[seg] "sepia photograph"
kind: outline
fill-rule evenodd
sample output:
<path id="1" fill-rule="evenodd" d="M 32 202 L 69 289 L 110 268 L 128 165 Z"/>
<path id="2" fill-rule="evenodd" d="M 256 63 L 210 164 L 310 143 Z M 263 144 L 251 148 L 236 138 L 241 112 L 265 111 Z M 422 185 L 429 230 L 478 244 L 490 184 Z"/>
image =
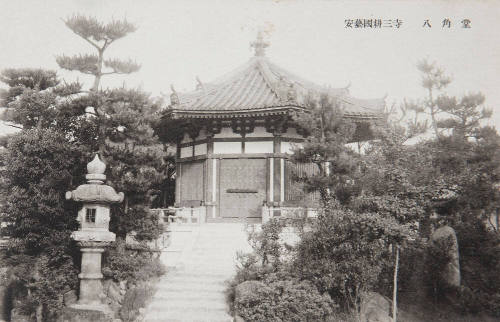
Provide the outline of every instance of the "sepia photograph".
<path id="1" fill-rule="evenodd" d="M 500 27 L 500 1 L 337 0 L 46 0 L 0 1 L 0 296 L 0 322 L 442 322 L 491 322 L 500 320 L 500 133 Z"/>

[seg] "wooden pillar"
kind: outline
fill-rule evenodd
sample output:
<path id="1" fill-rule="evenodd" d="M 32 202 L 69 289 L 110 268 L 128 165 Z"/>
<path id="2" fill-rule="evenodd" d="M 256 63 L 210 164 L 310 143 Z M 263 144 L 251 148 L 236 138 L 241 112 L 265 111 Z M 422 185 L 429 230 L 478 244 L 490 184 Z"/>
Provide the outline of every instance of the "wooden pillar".
<path id="1" fill-rule="evenodd" d="M 206 214 L 207 218 L 217 218 L 217 212 L 218 204 L 217 200 L 218 196 L 218 181 L 217 179 L 219 175 L 219 163 L 217 159 L 213 157 L 213 135 L 208 137 L 207 148 L 207 165 L 206 170 L 207 179 L 205 199 L 205 203 L 207 207 L 207 212 Z"/>
<path id="2" fill-rule="evenodd" d="M 274 200 L 274 159 L 275 158 L 271 157 L 267 159 L 267 167 L 268 169 L 266 182 L 267 180 L 267 202 L 271 207 Z"/>
<path id="3" fill-rule="evenodd" d="M 273 179 L 273 202 L 281 202 L 281 189 L 282 183 L 281 179 L 282 175 L 282 165 L 281 158 L 275 156 L 281 152 L 281 133 L 274 132 L 273 149 Z"/>
<path id="4" fill-rule="evenodd" d="M 175 190 L 175 199 L 174 206 L 178 206 L 180 205 L 181 197 L 181 190 L 182 170 L 182 166 L 180 162 L 177 161 L 180 159 L 181 148 L 180 145 L 182 140 L 182 136 L 178 136 L 176 142 L 176 169 Z"/>
<path id="5" fill-rule="evenodd" d="M 280 204 L 282 204 L 285 200 L 285 160 L 284 158 L 280 158 Z"/>

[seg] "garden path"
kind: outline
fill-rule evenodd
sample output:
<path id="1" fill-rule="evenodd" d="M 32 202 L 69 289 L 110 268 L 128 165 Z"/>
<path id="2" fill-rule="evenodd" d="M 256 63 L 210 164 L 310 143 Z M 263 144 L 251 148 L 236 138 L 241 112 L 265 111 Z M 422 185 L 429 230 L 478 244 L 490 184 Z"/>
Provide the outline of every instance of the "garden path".
<path id="1" fill-rule="evenodd" d="M 171 224 L 171 243 L 161 258 L 167 267 L 167 272 L 159 282 L 157 291 L 146 311 L 144 321 L 187 322 L 201 321 L 206 322 L 215 322 L 234 321 L 228 313 L 224 292 L 226 288 L 226 282 L 235 275 L 236 253 L 240 251 L 250 251 L 244 224 L 240 223 L 208 223 L 199 225 Z"/>

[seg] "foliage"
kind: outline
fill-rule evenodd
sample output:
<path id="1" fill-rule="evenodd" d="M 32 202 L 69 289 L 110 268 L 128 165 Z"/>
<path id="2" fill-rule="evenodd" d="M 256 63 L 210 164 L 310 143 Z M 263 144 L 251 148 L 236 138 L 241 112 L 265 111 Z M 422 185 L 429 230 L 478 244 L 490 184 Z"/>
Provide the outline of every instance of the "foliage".
<path id="1" fill-rule="evenodd" d="M 124 241 L 118 240 L 115 244 L 106 251 L 102 270 L 103 274 L 106 278 L 110 278 L 117 282 L 126 280 L 130 283 L 135 284 L 141 281 L 146 281 L 152 278 L 159 277 L 165 273 L 165 268 L 158 259 L 153 257 L 151 253 L 143 251 L 132 251 L 126 249 Z"/>
<path id="2" fill-rule="evenodd" d="M 5 167 L 2 174 L 5 179 L 3 190 L 10 192 L 5 194 L 6 198 L 3 205 L 3 211 L 7 216 L 6 220 L 12 223 L 11 234 L 13 238 L 10 245 L 10 250 L 31 255 L 38 254 L 48 247 L 59 245 L 66 245 L 70 243 L 70 232 L 77 229 L 78 225 L 73 214 L 74 205 L 65 201 L 64 194 L 75 183 L 73 178 L 80 178 L 83 170 L 81 165 L 87 154 L 85 150 L 67 142 L 66 138 L 60 134 L 51 130 L 25 130 L 10 141 L 4 159 Z"/>
<path id="3" fill-rule="evenodd" d="M 45 320 L 51 320 L 62 307 L 61 294 L 70 289 L 76 289 L 78 281 L 78 270 L 73 263 L 73 258 L 66 254 L 66 250 L 61 246 L 56 246 L 46 250 L 41 256 L 29 256 L 22 254 L 11 255 L 6 258 L 6 262 L 11 268 L 12 277 L 9 287 L 13 293 L 11 299 L 18 303 L 15 306 L 28 315 L 35 312 L 38 307 L 41 307 L 44 312 Z"/>
<path id="4" fill-rule="evenodd" d="M 138 316 L 140 308 L 144 308 L 146 304 L 153 296 L 155 289 L 154 285 L 159 277 L 165 274 L 166 268 L 157 257 L 154 256 L 152 252 L 148 252 L 146 248 L 138 251 L 127 249 L 125 241 L 118 239 L 115 243 L 105 251 L 102 272 L 105 278 L 118 282 L 126 281 L 126 285 L 128 285 L 128 289 L 121 303 L 119 314 L 123 321 L 133 321 Z"/>
<path id="5" fill-rule="evenodd" d="M 234 304 L 236 312 L 246 321 L 333 321 L 333 316 L 334 303 L 327 294 L 321 294 L 310 282 L 291 279 L 278 280 L 268 279 L 265 286 L 250 294 L 237 298 Z"/>
<path id="6" fill-rule="evenodd" d="M 283 231 L 284 223 L 278 219 L 274 218 L 262 225 L 261 229 L 258 233 L 254 231 L 249 236 L 250 243 L 255 252 L 255 256 L 260 260 L 262 266 L 269 265 L 276 271 L 280 267 L 284 250 L 284 245 L 281 239 L 280 235 Z M 251 257 L 246 259 L 251 260 Z"/>
<path id="7" fill-rule="evenodd" d="M 500 237 L 498 233 L 486 228 L 481 222 L 476 221 L 471 223 L 460 225 L 456 227 L 460 252 L 460 262 L 462 282 L 463 287 L 460 289 L 459 300 L 464 305 L 458 308 L 469 312 L 487 312 L 495 316 L 500 316 L 500 277 L 495 273 L 500 267 L 500 253 L 499 249 L 500 241 Z"/>
<path id="8" fill-rule="evenodd" d="M 408 154 L 408 158 L 398 157 L 394 167 L 405 174 L 409 189 L 402 189 L 413 193 L 409 195 L 424 211 L 415 217 L 421 225 L 422 236 L 426 237 L 430 230 L 423 229 L 436 215 L 444 219 L 456 230 L 459 243 L 462 280 L 463 287 L 457 291 L 456 301 L 463 304 L 460 309 L 470 312 L 481 310 L 497 315 L 498 302 L 498 283 L 498 279 L 489 273 L 497 269 L 500 255 L 496 249 L 499 244 L 498 233 L 494 227 L 487 227 L 489 217 L 496 211 L 500 196 L 496 185 L 500 179 L 499 173 L 500 139 L 495 128 L 483 126 L 483 121 L 491 116 L 491 111 L 484 107 L 485 97 L 480 93 L 468 94 L 458 98 L 448 96 L 443 90 L 451 80 L 434 64 L 423 61 L 418 66 L 423 76 L 423 87 L 428 91 L 428 97 L 412 106 L 420 113 L 429 113 L 435 137 L 411 146 L 398 145 L 401 154 Z M 426 276 L 432 276 L 444 263 L 446 258 L 441 253 L 443 249 L 430 247 L 428 252 L 439 260 L 429 258 Z M 438 276 L 429 281 L 432 292 L 439 291 Z"/>
<path id="9" fill-rule="evenodd" d="M 21 289 L 30 293 L 18 292 L 15 296 L 29 299 L 27 301 L 42 306 L 45 311 L 56 312 L 61 306 L 60 295 L 63 290 L 75 288 L 77 281 L 77 268 L 74 264 L 73 257 L 79 254 L 70 238 L 70 233 L 78 227 L 73 211 L 73 205 L 65 200 L 64 192 L 70 189 L 77 172 L 83 171 L 80 166 L 86 150 L 79 149 L 68 143 L 64 136 L 51 130 L 40 129 L 24 130 L 12 138 L 2 160 L 5 165 L 2 175 L 4 179 L 1 192 L 5 197 L 2 209 L 6 220 L 13 224 L 9 226 L 11 239 L 9 239 L 7 260 L 13 270 L 14 275 L 22 285 Z"/>
<path id="10" fill-rule="evenodd" d="M 142 91 L 122 88 L 100 91 L 99 86 L 102 76 L 113 74 L 129 74 L 137 71 L 140 67 L 136 62 L 113 59 L 105 59 L 104 54 L 111 44 L 135 31 L 137 27 L 125 20 L 115 20 L 105 24 L 92 17 L 75 15 L 65 20 L 66 26 L 96 49 L 97 55 L 59 56 L 57 61 L 61 68 L 77 71 L 94 76 L 94 83 L 89 94 L 72 101 L 69 105 L 78 106 L 80 115 L 90 114 L 92 126 L 89 130 L 95 140 L 88 142 L 96 150 L 98 149 L 102 157 L 108 165 L 110 172 L 108 178 L 118 190 L 125 193 L 124 203 L 113 208 L 113 215 L 111 219 L 111 229 L 124 239 L 128 232 L 135 231 L 137 239 L 155 239 L 160 233 L 156 215 L 148 211 L 155 195 L 160 194 L 160 190 L 166 182 L 173 183 L 167 179 L 168 159 L 164 158 L 167 148 L 161 144 L 153 129 L 157 122 L 161 101 L 154 101 Z M 90 112 L 85 109 L 92 107 Z"/>
<path id="11" fill-rule="evenodd" d="M 448 76 L 443 69 L 439 67 L 434 63 L 429 62 L 426 58 L 417 63 L 417 68 L 421 74 L 421 85 L 427 92 L 427 97 L 421 100 L 413 101 L 404 100 L 404 102 L 401 106 L 402 116 L 399 121 L 406 119 L 406 126 L 408 130 L 408 135 L 411 136 L 417 135 L 426 132 L 429 126 L 428 120 L 420 118 L 421 114 L 426 114 L 430 116 L 430 125 L 436 137 L 440 135 L 438 123 L 439 115 L 442 112 L 439 107 L 437 102 L 436 95 L 440 95 L 451 82 L 451 77 Z M 407 119 L 411 114 L 414 118 Z"/>
<path id="12" fill-rule="evenodd" d="M 457 98 L 443 95 L 437 98 L 437 105 L 439 109 L 447 114 L 447 118 L 438 121 L 436 125 L 440 128 L 449 129 L 453 130 L 452 135 L 465 138 L 475 136 L 476 129 L 480 127 L 482 120 L 489 118 L 492 114 L 492 110 L 482 108 L 485 98 L 483 94 L 479 93 L 475 93 L 473 94 L 465 95 L 459 101 Z"/>
<path id="13" fill-rule="evenodd" d="M 300 242 L 297 247 L 296 258 L 292 266 L 297 269 L 299 276 L 313 282 L 319 290 L 328 292 L 336 302 L 348 308 L 355 308 L 359 303 L 361 292 L 372 289 L 384 267 L 391 266 L 389 248 L 389 243 L 400 243 L 411 233 L 391 217 L 383 217 L 375 213 L 360 213 L 356 214 L 349 210 L 343 209 L 337 205 L 329 204 L 325 210 L 325 214 L 320 216 L 310 232 L 304 233 Z"/>
<path id="14" fill-rule="evenodd" d="M 151 283 L 142 282 L 135 287 L 127 291 L 122 302 L 119 313 L 121 319 L 126 322 L 131 322 L 135 320 L 139 314 L 139 309 L 144 308 L 149 300 L 153 297 L 155 289 Z"/>
<path id="15" fill-rule="evenodd" d="M 106 250 L 104 257 L 102 272 L 104 276 L 117 282 L 126 281 L 129 288 L 126 292 L 119 311 L 120 316 L 123 321 L 134 321 L 139 314 L 139 309 L 144 308 L 153 295 L 155 290 L 154 284 L 160 276 L 164 275 L 166 271 L 165 267 L 158 258 L 153 255 L 153 253 L 143 250 L 136 251 L 127 249 L 124 240 L 118 239 L 114 244 Z"/>
<path id="16" fill-rule="evenodd" d="M 319 170 L 316 174 L 294 179 L 304 183 L 307 192 L 319 191 L 323 202 L 325 202 L 331 198 L 335 198 L 344 203 L 348 202 L 352 196 L 358 194 L 360 189 L 356 184 L 355 178 L 358 167 L 357 157 L 346 145 L 352 137 L 356 128 L 354 124 L 347 121 L 343 118 L 342 106 L 339 100 L 323 93 L 317 100 L 310 96 L 307 104 L 309 108 L 307 112 L 301 112 L 294 116 L 294 120 L 302 128 L 308 130 L 308 135 L 302 147 L 295 149 L 291 159 L 295 162 L 315 164 Z"/>
<path id="17" fill-rule="evenodd" d="M 19 69 L 10 68 L 2 70 L 0 77 L 0 81 L 4 83 L 9 87 L 6 91 L 0 98 L 0 106 L 6 106 L 15 100 L 17 96 L 21 95 L 25 89 L 31 89 L 39 91 L 43 91 L 49 88 L 55 87 L 59 82 L 55 71 L 48 71 L 41 69 L 23 68 Z"/>
<path id="18" fill-rule="evenodd" d="M 94 84 L 91 90 L 97 93 L 102 75 L 117 74 L 129 74 L 138 71 L 141 66 L 131 60 L 125 61 L 114 59 L 104 59 L 104 53 L 109 46 L 117 40 L 122 38 L 136 30 L 136 26 L 125 20 L 117 20 L 104 24 L 93 17 L 88 17 L 80 15 L 74 15 L 64 20 L 67 27 L 77 35 L 86 41 L 96 49 L 98 55 L 92 54 L 70 56 L 62 55 L 57 57 L 56 60 L 60 67 L 72 71 L 76 71 L 94 76 Z M 105 72 L 104 67 L 110 69 Z"/>
<path id="19" fill-rule="evenodd" d="M 156 113 L 160 108 L 159 102 L 153 102 L 148 95 L 136 90 L 117 89 L 103 93 L 105 98 L 100 106 L 100 112 L 107 116 L 99 119 L 106 138 L 104 149 L 104 156 L 111 170 L 108 179 L 114 184 L 116 189 L 125 193 L 124 203 L 114 208 L 116 214 L 112 219 L 112 226 L 119 236 L 125 237 L 128 232 L 135 230 L 137 239 L 154 239 L 160 232 L 157 217 L 148 210 L 155 193 L 157 193 L 165 178 L 164 168 L 169 166 L 165 163 L 165 150 L 153 131 L 153 125 L 156 120 Z"/>

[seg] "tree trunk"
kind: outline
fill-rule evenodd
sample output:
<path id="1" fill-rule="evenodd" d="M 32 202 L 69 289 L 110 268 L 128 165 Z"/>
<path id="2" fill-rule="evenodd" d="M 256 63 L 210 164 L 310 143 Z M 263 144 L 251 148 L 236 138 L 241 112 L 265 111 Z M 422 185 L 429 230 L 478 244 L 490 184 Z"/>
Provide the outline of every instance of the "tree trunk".
<path id="1" fill-rule="evenodd" d="M 393 322 L 397 322 L 397 282 L 399 263 L 399 245 L 396 245 L 396 255 L 394 271 L 393 290 Z"/>
<path id="2" fill-rule="evenodd" d="M 97 93 L 102 75 L 103 57 L 104 50 L 105 48 L 104 47 L 99 50 L 98 51 L 98 55 L 97 70 L 95 74 L 93 75 L 95 76 L 94 83 L 91 89 L 92 92 Z"/>
<path id="3" fill-rule="evenodd" d="M 436 138 L 439 138 L 439 130 L 437 124 L 436 113 L 437 115 L 436 103 L 434 102 L 432 88 L 430 88 L 428 89 L 429 93 L 429 105 L 431 118 L 432 126 L 434 132 L 436 136 Z"/>

